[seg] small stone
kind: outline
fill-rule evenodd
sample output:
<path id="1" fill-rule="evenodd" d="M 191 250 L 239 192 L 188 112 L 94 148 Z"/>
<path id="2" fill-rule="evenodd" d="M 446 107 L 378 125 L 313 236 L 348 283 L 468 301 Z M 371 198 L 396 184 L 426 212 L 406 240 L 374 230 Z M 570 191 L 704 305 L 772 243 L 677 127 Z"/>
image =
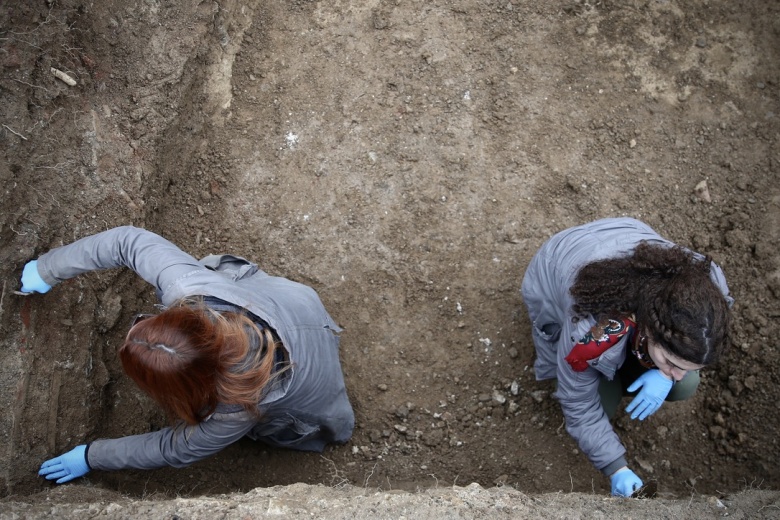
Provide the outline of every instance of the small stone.
<path id="1" fill-rule="evenodd" d="M 713 506 L 719 509 L 725 509 L 726 507 L 721 500 L 716 497 L 712 496 L 707 499 L 708 503 Z"/>
<path id="2" fill-rule="evenodd" d="M 746 378 L 744 382 L 744 386 L 748 389 L 750 390 L 754 390 L 756 385 L 756 376 L 752 375 Z"/>
<path id="3" fill-rule="evenodd" d="M 583 189 L 588 186 L 577 179 L 572 177 L 568 177 L 566 183 L 568 188 L 572 190 L 573 192 L 578 193 Z"/>
<path id="4" fill-rule="evenodd" d="M 629 147 L 633 149 L 634 148 L 636 147 L 637 143 L 638 142 L 634 139 L 631 139 L 629 142 Z"/>
<path id="5" fill-rule="evenodd" d="M 654 469 L 652 465 L 647 461 L 643 459 L 637 458 L 635 459 L 637 463 L 642 470 L 647 473 L 653 473 Z"/>
<path id="6" fill-rule="evenodd" d="M 508 351 L 508 353 L 511 359 L 513 359 L 517 358 L 519 354 L 517 349 L 513 347 L 511 347 Z"/>
<path id="7" fill-rule="evenodd" d="M 492 396 L 493 400 L 500 404 L 504 404 L 506 402 L 506 398 L 502 393 L 497 390 L 495 390 Z"/>
<path id="8" fill-rule="evenodd" d="M 111 515 L 112 515 L 123 509 L 124 508 L 120 505 L 116 503 L 111 503 L 106 507 L 105 512 L 106 514 Z"/>
<path id="9" fill-rule="evenodd" d="M 406 434 L 408 430 L 408 428 L 407 427 L 403 425 L 397 424 L 398 425 L 394 425 L 394 429 L 400 433 L 402 434 Z"/>
<path id="10" fill-rule="evenodd" d="M 737 377 L 733 375 L 729 377 L 728 383 L 728 387 L 735 396 L 740 395 L 744 388 L 744 385 L 739 381 Z"/>
<path id="11" fill-rule="evenodd" d="M 444 431 L 440 429 L 434 429 L 424 434 L 422 440 L 424 444 L 430 447 L 436 446 L 441 443 L 444 439 Z"/>
<path id="12" fill-rule="evenodd" d="M 726 430 L 722 427 L 717 425 L 713 425 L 709 427 L 710 437 L 714 440 L 722 439 L 726 437 Z"/>
<path id="13" fill-rule="evenodd" d="M 542 390 L 538 390 L 530 393 L 532 397 L 537 403 L 541 403 L 546 397 L 548 393 L 547 391 Z"/>
<path id="14" fill-rule="evenodd" d="M 707 180 L 703 180 L 698 183 L 694 189 L 695 194 L 698 198 L 707 203 L 711 203 L 711 197 L 708 189 Z"/>
<path id="15" fill-rule="evenodd" d="M 378 385 L 377 384 L 377 388 L 381 391 L 384 392 L 388 390 L 388 385 L 387 385 L 383 383 Z"/>
<path id="16" fill-rule="evenodd" d="M 520 386 L 518 382 L 516 381 L 512 381 L 510 388 L 510 393 L 514 396 L 515 396 L 519 395 L 520 391 Z"/>

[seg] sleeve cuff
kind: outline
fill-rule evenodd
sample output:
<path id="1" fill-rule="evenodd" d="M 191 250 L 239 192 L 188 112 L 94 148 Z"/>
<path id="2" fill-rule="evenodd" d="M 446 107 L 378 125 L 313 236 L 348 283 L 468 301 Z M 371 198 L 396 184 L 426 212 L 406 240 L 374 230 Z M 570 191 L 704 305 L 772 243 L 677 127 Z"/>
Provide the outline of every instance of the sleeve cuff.
<path id="1" fill-rule="evenodd" d="M 608 477 L 612 475 L 616 471 L 622 467 L 628 466 L 625 456 L 622 456 L 617 459 L 606 466 L 600 469 L 603 474 Z"/>
<path id="2" fill-rule="evenodd" d="M 89 462 L 89 458 L 88 456 L 91 443 L 86 445 L 84 455 L 85 460 L 87 467 L 91 470 L 93 469 L 90 463 Z"/>
<path id="3" fill-rule="evenodd" d="M 61 280 L 56 279 L 48 268 L 46 259 L 44 258 L 48 253 L 48 252 L 43 255 L 37 259 L 37 267 L 38 273 L 43 281 L 51 287 L 53 287 L 58 284 Z"/>

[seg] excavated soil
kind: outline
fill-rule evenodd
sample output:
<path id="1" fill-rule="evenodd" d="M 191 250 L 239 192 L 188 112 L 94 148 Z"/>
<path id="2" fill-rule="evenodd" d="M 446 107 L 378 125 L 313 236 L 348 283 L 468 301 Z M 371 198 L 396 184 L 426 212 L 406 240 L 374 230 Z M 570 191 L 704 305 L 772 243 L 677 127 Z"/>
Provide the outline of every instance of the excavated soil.
<path id="1" fill-rule="evenodd" d="M 195 256 L 228 251 L 256 260 L 265 271 L 312 285 L 342 327 L 342 361 L 358 424 L 351 442 L 317 454 L 277 450 L 246 440 L 186 469 L 94 473 L 66 488 L 76 497 L 100 490 L 134 498 L 213 495 L 298 483 L 395 491 L 474 484 L 511 487 L 522 493 L 580 492 L 607 496 L 609 486 L 567 435 L 550 383 L 535 382 L 530 327 L 519 290 L 523 270 L 542 241 L 563 228 L 603 217 L 628 215 L 645 221 L 670 240 L 713 256 L 724 268 L 735 300 L 732 347 L 721 363 L 702 372 L 703 383 L 695 399 L 667 405 L 642 424 L 620 413 L 614 423 L 637 473 L 658 485 L 660 498 L 687 498 L 780 487 L 777 461 L 780 389 L 779 325 L 780 307 L 780 154 L 780 7 L 775 1 L 663 0 L 529 2 L 521 0 L 175 2 L 170 0 L 6 0 L 0 7 L 0 183 L 0 407 L 2 496 L 34 500 L 53 485 L 36 476 L 40 462 L 89 440 L 146 432 L 167 424 L 161 412 L 123 375 L 114 351 L 134 313 L 153 310 L 154 291 L 130 271 L 117 270 L 85 275 L 62 284 L 46 295 L 16 296 L 23 264 L 55 246 L 119 225 L 134 224 L 162 234 Z M 76 81 L 72 87 L 53 75 L 53 67 Z"/>

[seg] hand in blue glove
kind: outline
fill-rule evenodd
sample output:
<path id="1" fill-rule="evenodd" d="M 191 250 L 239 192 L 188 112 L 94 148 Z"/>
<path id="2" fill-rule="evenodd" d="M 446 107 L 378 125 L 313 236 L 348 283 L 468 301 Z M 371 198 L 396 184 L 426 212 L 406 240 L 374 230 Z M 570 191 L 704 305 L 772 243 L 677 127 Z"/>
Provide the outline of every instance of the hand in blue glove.
<path id="1" fill-rule="evenodd" d="M 615 496 L 630 497 L 632 494 L 643 486 L 643 482 L 633 471 L 626 467 L 623 467 L 611 475 L 611 493 Z"/>
<path id="2" fill-rule="evenodd" d="M 68 452 L 55 458 L 46 461 L 40 466 L 39 475 L 44 477 L 48 480 L 58 479 L 56 483 L 61 484 L 82 476 L 91 471 L 86 458 L 86 445 L 81 445 Z"/>
<path id="3" fill-rule="evenodd" d="M 641 387 L 642 389 L 627 407 L 626 412 L 631 413 L 631 419 L 636 419 L 643 420 L 655 412 L 660 408 L 673 386 L 673 381 L 664 375 L 660 370 L 653 369 L 647 371 L 634 381 L 627 389 L 630 392 L 635 392 Z"/>
<path id="4" fill-rule="evenodd" d="M 33 292 L 44 293 L 48 292 L 51 288 L 42 278 L 39 273 L 37 267 L 37 259 L 29 262 L 25 265 L 21 279 L 22 284 L 21 291 L 28 293 Z"/>

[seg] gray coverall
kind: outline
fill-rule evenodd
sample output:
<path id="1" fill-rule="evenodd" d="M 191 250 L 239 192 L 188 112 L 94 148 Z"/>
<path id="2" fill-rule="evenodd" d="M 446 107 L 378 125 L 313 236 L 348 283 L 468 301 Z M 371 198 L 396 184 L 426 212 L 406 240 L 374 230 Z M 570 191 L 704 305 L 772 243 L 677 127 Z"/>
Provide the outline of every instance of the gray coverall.
<path id="1" fill-rule="evenodd" d="M 220 404 L 214 413 L 198 425 L 190 426 L 183 423 L 157 431 L 139 435 L 92 441 L 87 452 L 88 462 L 93 469 L 112 470 L 127 468 L 147 469 L 167 466 L 182 467 L 211 455 L 245 436 L 277 446 L 301 450 L 322 451 L 327 443 L 344 443 L 351 437 L 354 424 L 354 415 L 347 396 L 339 359 L 339 328 L 326 311 L 315 291 L 307 286 L 282 278 L 270 276 L 243 258 L 228 255 L 210 256 L 200 262 L 157 234 L 127 225 L 94 235 L 48 252 L 38 259 L 38 271 L 45 282 L 52 286 L 87 271 L 125 266 L 131 268 L 156 288 L 157 296 L 165 307 L 180 299 L 195 296 L 215 297 L 247 310 L 270 325 L 279 337 L 293 366 L 280 377 L 257 406 L 263 416 L 258 420 L 239 407 Z"/>
<path id="2" fill-rule="evenodd" d="M 612 378 L 625 361 L 628 335 L 597 358 L 589 361 L 590 367 L 581 372 L 574 371 L 565 358 L 575 345 L 597 322 L 592 316 L 574 322 L 573 300 L 570 290 L 581 267 L 595 261 L 629 255 L 642 239 L 650 244 L 675 245 L 661 237 L 646 224 L 630 218 L 610 218 L 567 229 L 551 237 L 534 256 L 524 276 L 521 290 L 532 324 L 532 335 L 536 351 L 535 372 L 537 380 L 557 378 L 557 390 L 554 395 L 560 402 L 568 431 L 596 468 L 608 476 L 626 464 L 625 449 L 613 429 L 600 401 L 599 392 L 600 377 Z M 722 270 L 712 263 L 711 278 L 721 291 L 729 304 L 733 303 Z"/>

